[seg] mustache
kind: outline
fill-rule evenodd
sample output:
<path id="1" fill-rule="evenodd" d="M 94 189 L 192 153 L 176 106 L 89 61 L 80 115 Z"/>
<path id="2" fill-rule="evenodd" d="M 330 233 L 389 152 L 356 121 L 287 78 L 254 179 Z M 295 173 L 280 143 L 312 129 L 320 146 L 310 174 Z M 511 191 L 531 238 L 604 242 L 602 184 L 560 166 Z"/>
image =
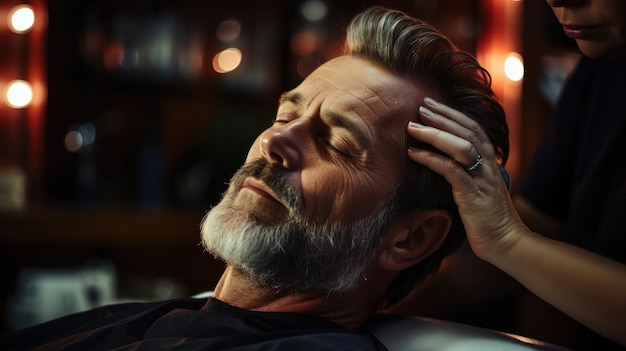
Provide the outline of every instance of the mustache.
<path id="1" fill-rule="evenodd" d="M 282 200 L 284 204 L 292 214 L 299 213 L 303 204 L 302 197 L 299 190 L 287 183 L 287 171 L 275 164 L 270 163 L 263 159 L 255 159 L 239 168 L 231 179 L 230 183 L 238 192 L 243 186 L 244 180 L 249 177 L 255 178 L 261 181 L 275 193 Z"/>

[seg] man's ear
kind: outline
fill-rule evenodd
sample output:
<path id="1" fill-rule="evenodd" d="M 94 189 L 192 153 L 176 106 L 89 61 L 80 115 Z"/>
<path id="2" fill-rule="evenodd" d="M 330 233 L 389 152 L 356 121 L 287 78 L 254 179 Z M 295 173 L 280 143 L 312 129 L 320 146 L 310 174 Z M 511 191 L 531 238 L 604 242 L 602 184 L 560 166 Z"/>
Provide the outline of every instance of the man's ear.
<path id="1" fill-rule="evenodd" d="M 438 249 L 444 242 L 450 230 L 452 222 L 452 217 L 448 211 L 440 209 L 434 209 L 432 210 L 411 210 L 395 218 L 385 236 L 384 241 L 386 244 L 383 249 L 378 258 L 380 266 L 384 269 L 392 271 L 401 271 L 414 265 L 426 258 Z"/>

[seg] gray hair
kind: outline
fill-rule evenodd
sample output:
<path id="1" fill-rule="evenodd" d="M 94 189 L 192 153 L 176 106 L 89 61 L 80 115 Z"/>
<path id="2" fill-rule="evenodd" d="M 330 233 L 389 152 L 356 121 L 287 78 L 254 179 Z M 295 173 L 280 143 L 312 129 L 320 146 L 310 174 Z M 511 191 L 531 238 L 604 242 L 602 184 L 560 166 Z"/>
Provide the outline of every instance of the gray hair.
<path id="1" fill-rule="evenodd" d="M 488 135 L 503 166 L 506 162 L 509 152 L 508 129 L 504 111 L 491 88 L 491 76 L 471 55 L 458 49 L 450 40 L 437 29 L 423 21 L 411 17 L 402 12 L 373 6 L 355 17 L 347 28 L 346 49 L 348 55 L 365 59 L 395 73 L 426 86 L 432 97 L 458 110 L 478 122 Z M 448 210 L 453 216 L 452 229 L 443 245 L 429 257 L 403 272 L 387 291 L 388 303 L 393 304 L 405 296 L 409 291 L 430 274 L 436 271 L 444 258 L 458 248 L 464 237 L 463 227 L 451 191 L 451 187 L 443 177 L 407 158 L 404 176 L 396 192 L 397 200 L 395 204 L 396 214 L 414 208 L 440 208 Z M 436 151 L 431 146 L 419 143 L 405 135 L 404 146 L 412 145 Z"/>

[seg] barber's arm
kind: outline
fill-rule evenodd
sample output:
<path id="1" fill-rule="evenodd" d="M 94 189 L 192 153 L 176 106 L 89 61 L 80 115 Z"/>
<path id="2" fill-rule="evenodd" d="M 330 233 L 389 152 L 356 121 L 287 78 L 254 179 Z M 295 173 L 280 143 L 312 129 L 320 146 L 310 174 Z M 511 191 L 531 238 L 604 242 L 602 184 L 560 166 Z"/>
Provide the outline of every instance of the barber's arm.
<path id="1" fill-rule="evenodd" d="M 626 344 L 626 265 L 611 260 L 568 244 L 548 238 L 530 230 L 522 221 L 515 208 L 499 171 L 494 149 L 488 137 L 476 122 L 461 113 L 442 104 L 425 99 L 425 110 L 421 110 L 421 124 L 410 123 L 408 133 L 414 138 L 431 145 L 451 157 L 444 156 L 427 150 L 410 148 L 408 154 L 411 159 L 428 167 L 445 177 L 452 186 L 453 194 L 466 230 L 470 246 L 478 257 L 491 263 L 511 276 L 535 294 L 588 327 L 619 343 Z"/>

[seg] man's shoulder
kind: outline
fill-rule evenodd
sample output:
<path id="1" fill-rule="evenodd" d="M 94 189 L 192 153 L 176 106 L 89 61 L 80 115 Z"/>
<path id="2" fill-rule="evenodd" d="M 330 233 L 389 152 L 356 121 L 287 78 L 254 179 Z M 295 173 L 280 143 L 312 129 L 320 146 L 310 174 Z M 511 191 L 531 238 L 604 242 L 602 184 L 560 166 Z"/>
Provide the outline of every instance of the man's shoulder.
<path id="1" fill-rule="evenodd" d="M 386 350 L 367 334 L 347 330 L 315 316 L 292 313 L 258 313 L 234 308 L 206 309 L 206 299 L 177 299 L 168 301 L 145 303 L 130 303 L 107 306 L 65 317 L 4 336 L 0 338 L 0 347 L 8 347 L 12 350 L 28 350 L 36 348 L 53 349 L 79 349 L 100 350 L 145 348 L 150 349 L 167 349 L 172 345 L 177 345 L 177 349 L 245 350 L 266 349 L 286 350 L 299 349 L 360 350 Z"/>
<path id="2" fill-rule="evenodd" d="M 6 334 L 0 336 L 0 349 L 23 350 L 29 350 L 36 347 L 61 340 L 70 340 L 78 335 L 88 335 L 98 330 L 102 330 L 115 325 L 121 326 L 136 320 L 143 316 L 143 322 L 147 323 L 172 310 L 182 308 L 200 309 L 204 303 L 197 299 L 176 299 L 156 302 L 130 302 L 108 305 L 72 314 Z"/>

